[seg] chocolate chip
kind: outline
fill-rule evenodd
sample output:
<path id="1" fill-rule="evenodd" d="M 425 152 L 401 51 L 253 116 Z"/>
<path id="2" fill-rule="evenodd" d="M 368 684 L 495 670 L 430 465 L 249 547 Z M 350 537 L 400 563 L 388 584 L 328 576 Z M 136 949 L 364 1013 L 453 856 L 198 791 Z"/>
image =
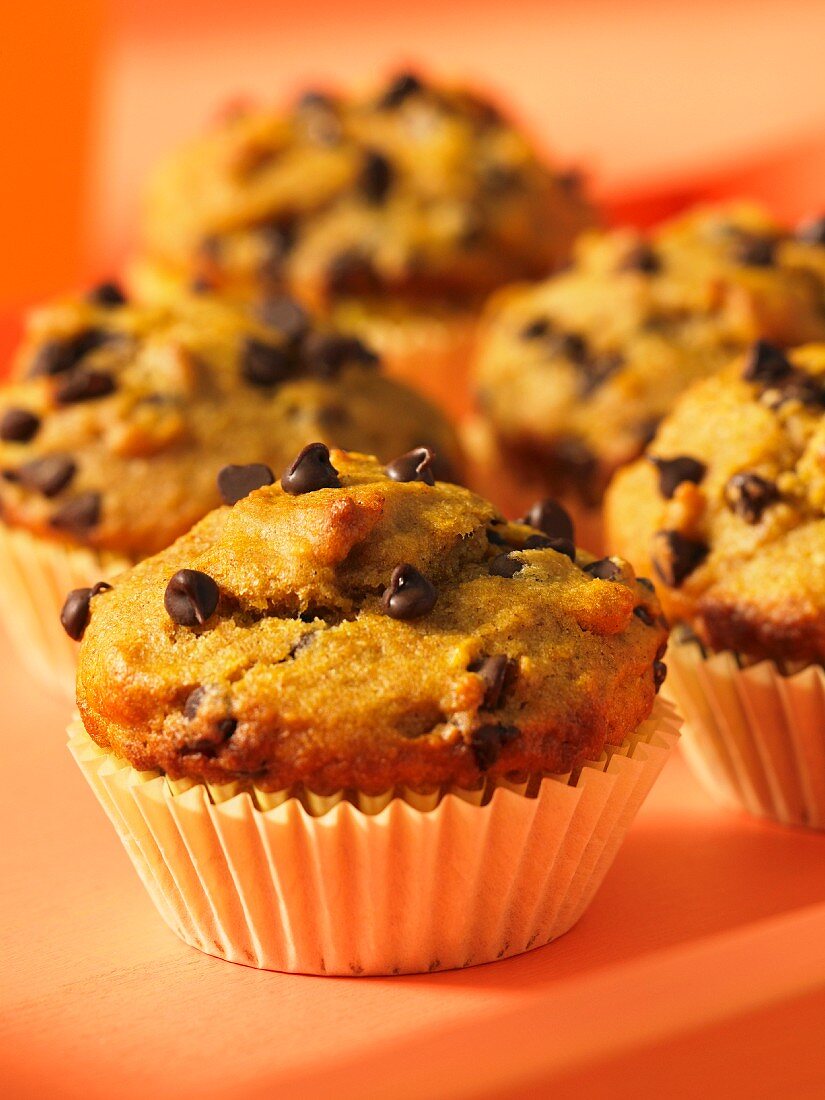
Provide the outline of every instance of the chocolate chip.
<path id="1" fill-rule="evenodd" d="M 564 333 L 558 335 L 553 345 L 553 351 L 565 357 L 578 366 L 583 366 L 587 363 L 589 354 L 587 342 L 582 335 L 574 333 Z"/>
<path id="2" fill-rule="evenodd" d="M 606 382 L 609 378 L 623 367 L 625 362 L 624 356 L 618 352 L 607 352 L 590 356 L 585 363 L 581 364 L 583 368 L 579 386 L 580 392 L 584 397 L 588 396 Z"/>
<path id="3" fill-rule="evenodd" d="M 114 308 L 127 304 L 127 298 L 121 286 L 115 281 L 110 280 L 101 283 L 88 292 L 85 299 L 91 304 L 106 308 Z"/>
<path id="4" fill-rule="evenodd" d="M 205 687 L 199 686 L 192 691 L 187 698 L 184 705 L 184 716 L 190 721 L 195 718 L 199 707 L 207 692 Z"/>
<path id="5" fill-rule="evenodd" d="M 811 375 L 801 369 L 794 369 L 779 385 L 779 393 L 770 396 L 776 398 L 771 402 L 776 408 L 790 401 L 797 401 L 808 407 L 815 408 L 825 407 L 825 382 L 821 377 Z"/>
<path id="6" fill-rule="evenodd" d="M 415 619 L 427 614 L 433 609 L 437 601 L 437 591 L 430 581 L 413 566 L 409 564 L 396 566 L 392 574 L 389 586 L 385 590 L 382 596 L 382 605 L 385 611 L 390 617 L 401 620 Z"/>
<path id="7" fill-rule="evenodd" d="M 550 538 L 574 540 L 574 524 L 569 514 L 564 507 L 552 499 L 544 499 L 535 502 L 521 522 L 537 529 Z"/>
<path id="8" fill-rule="evenodd" d="M 111 337 L 100 329 L 88 329 L 71 337 L 61 340 L 51 340 L 41 345 L 34 358 L 28 373 L 31 377 L 43 375 L 53 376 L 64 373 L 77 365 L 84 356 L 102 345 Z"/>
<path id="9" fill-rule="evenodd" d="M 765 509 L 780 498 L 775 484 L 756 474 L 744 472 L 732 476 L 727 483 L 725 489 L 725 498 L 729 508 L 749 524 L 753 525 L 759 522 Z"/>
<path id="10" fill-rule="evenodd" d="M 708 552 L 708 546 L 702 542 L 690 539 L 673 530 L 661 530 L 654 535 L 652 559 L 656 572 L 668 587 L 679 588 L 683 582 L 704 560 Z"/>
<path id="11" fill-rule="evenodd" d="M 661 269 L 661 260 L 651 246 L 646 243 L 638 243 L 621 259 L 620 270 L 625 271 L 635 271 L 647 274 L 657 274 Z"/>
<path id="12" fill-rule="evenodd" d="M 655 690 L 657 694 L 664 683 L 667 675 L 667 666 L 660 660 L 655 660 L 653 664 L 653 676 Z"/>
<path id="13" fill-rule="evenodd" d="M 60 614 L 60 621 L 67 635 L 75 641 L 81 641 L 89 620 L 91 599 L 101 592 L 111 590 L 111 585 L 104 582 L 99 582 L 91 588 L 80 588 L 71 591 L 66 598 Z"/>
<path id="14" fill-rule="evenodd" d="M 97 492 L 88 491 L 81 494 L 68 501 L 52 514 L 49 521 L 51 527 L 79 535 L 83 535 L 99 523 L 101 512 L 101 495 Z"/>
<path id="15" fill-rule="evenodd" d="M 753 382 L 766 386 L 772 386 L 782 382 L 793 370 L 792 365 L 780 349 L 766 342 L 759 340 L 750 347 L 742 373 L 743 380 Z"/>
<path id="16" fill-rule="evenodd" d="M 395 76 L 380 98 L 379 106 L 386 109 L 392 109 L 398 107 L 410 97 L 421 92 L 424 88 L 421 81 L 413 72 L 404 72 Z"/>
<path id="17" fill-rule="evenodd" d="M 326 279 L 328 292 L 333 296 L 350 295 L 369 295 L 380 288 L 380 280 L 369 257 L 354 248 L 343 252 L 334 257 L 329 266 Z"/>
<path id="18" fill-rule="evenodd" d="M 576 548 L 574 542 L 569 539 L 561 538 L 549 539 L 548 548 L 553 549 L 554 551 L 567 557 L 575 564 L 576 559 Z"/>
<path id="19" fill-rule="evenodd" d="M 773 265 L 778 241 L 774 238 L 741 231 L 736 234 L 733 246 L 732 253 L 734 259 L 741 264 L 748 266 L 768 267 Z"/>
<path id="20" fill-rule="evenodd" d="M 502 747 L 518 737 L 519 731 L 516 727 L 497 724 L 484 724 L 473 732 L 470 743 L 479 771 L 486 771 L 495 764 L 500 755 Z"/>
<path id="21" fill-rule="evenodd" d="M 502 196 L 514 191 L 521 187 L 523 180 L 523 174 L 514 166 L 498 163 L 490 163 L 482 166 L 481 173 L 481 185 L 485 192 L 492 196 Z"/>
<path id="22" fill-rule="evenodd" d="M 797 228 L 795 234 L 798 240 L 811 245 L 825 245 L 825 215 L 804 220 Z"/>
<path id="23" fill-rule="evenodd" d="M 60 378 L 55 387 L 54 394 L 55 401 L 60 405 L 67 405 L 99 399 L 112 393 L 115 388 L 115 381 L 108 373 L 79 368 Z"/>
<path id="24" fill-rule="evenodd" d="M 555 540 L 551 539 L 544 535 L 531 535 L 522 544 L 521 549 L 529 550 L 536 549 L 544 549 L 551 548 Z"/>
<path id="25" fill-rule="evenodd" d="M 524 340 L 534 340 L 542 338 L 550 334 L 552 327 L 550 321 L 544 317 L 538 317 L 524 326 L 521 330 L 519 336 Z"/>
<path id="26" fill-rule="evenodd" d="M 340 488 L 341 484 L 337 470 L 331 465 L 329 448 L 325 444 L 317 442 L 306 445 L 281 477 L 281 486 L 288 494 L 299 495 L 327 488 Z"/>
<path id="27" fill-rule="evenodd" d="M 342 127 L 336 111 L 336 103 L 332 96 L 321 91 L 309 90 L 302 95 L 297 106 L 305 126 L 307 135 L 311 141 L 325 145 L 334 145 L 340 141 L 342 134 Z"/>
<path id="28" fill-rule="evenodd" d="M 655 625 L 655 619 L 653 615 L 645 605 L 637 605 L 633 610 L 633 614 L 646 626 L 651 627 Z"/>
<path id="29" fill-rule="evenodd" d="M 266 387 L 285 382 L 295 373 L 295 364 L 291 355 L 283 348 L 249 337 L 244 343 L 241 354 L 241 372 L 244 379 L 252 385 Z"/>
<path id="30" fill-rule="evenodd" d="M 651 592 L 655 592 L 655 587 L 652 581 L 646 577 L 640 576 L 636 578 L 638 584 L 646 589 Z"/>
<path id="31" fill-rule="evenodd" d="M 395 174 L 392 164 L 384 155 L 375 150 L 367 150 L 357 180 L 357 187 L 366 200 L 373 205 L 380 205 L 385 201 L 393 182 Z"/>
<path id="32" fill-rule="evenodd" d="M 704 463 L 688 456 L 682 456 L 666 459 L 655 456 L 648 456 L 649 460 L 656 468 L 659 474 L 659 493 L 667 499 L 671 499 L 679 485 L 685 482 L 699 484 L 705 476 L 706 468 Z"/>
<path id="33" fill-rule="evenodd" d="M 512 556 L 511 552 L 507 552 L 498 555 L 491 560 L 488 567 L 490 575 L 507 578 L 511 578 L 521 571 L 524 567 L 526 563 L 522 560 Z"/>
<path id="34" fill-rule="evenodd" d="M 489 544 L 500 546 L 509 545 L 506 539 L 498 532 L 492 528 L 487 528 L 486 532 Z"/>
<path id="35" fill-rule="evenodd" d="M 257 315 L 263 323 L 278 330 L 291 341 L 298 340 L 306 334 L 310 326 L 310 320 L 309 315 L 302 305 L 292 298 L 285 295 L 279 295 L 266 298 L 257 308 Z"/>
<path id="36" fill-rule="evenodd" d="M 182 569 L 171 578 L 166 588 L 164 598 L 164 606 L 171 619 L 179 625 L 189 627 L 202 626 L 214 612 L 217 606 L 220 592 L 217 585 L 211 577 L 201 571 L 190 569 Z"/>
<path id="37" fill-rule="evenodd" d="M 50 498 L 56 495 L 70 483 L 76 471 L 76 463 L 66 455 L 54 454 L 30 461 L 13 470 L 4 471 L 4 477 L 8 480 L 19 483 L 27 489 L 35 490 Z"/>
<path id="38" fill-rule="evenodd" d="M 379 362 L 378 356 L 356 337 L 343 334 L 327 334 L 312 331 L 304 342 L 303 351 L 308 371 L 315 376 L 325 379 L 335 379 L 346 365 L 356 365 L 374 368 Z"/>
<path id="39" fill-rule="evenodd" d="M 419 481 L 432 487 L 436 482 L 431 467 L 436 454 L 428 447 L 418 447 L 402 455 L 391 462 L 385 468 L 387 475 L 394 481 L 405 483 Z"/>
<path id="40" fill-rule="evenodd" d="M 475 662 L 469 666 L 469 670 L 479 676 L 484 686 L 485 691 L 482 703 L 482 709 L 489 710 L 495 710 L 502 704 L 507 690 L 512 684 L 518 670 L 518 662 L 500 654 L 493 656 L 487 657 Z"/>
<path id="41" fill-rule="evenodd" d="M 40 426 L 40 419 L 33 413 L 27 410 L 18 408 L 10 408 L 5 411 L 0 419 L 0 439 L 5 442 L 29 442 L 37 432 Z"/>
<path id="42" fill-rule="evenodd" d="M 596 578 L 604 580 L 615 580 L 622 576 L 622 570 L 620 566 L 609 558 L 603 558 L 587 564 L 583 567 L 583 571 Z"/>
<path id="43" fill-rule="evenodd" d="M 284 216 L 259 226 L 257 231 L 266 251 L 264 262 L 264 270 L 277 269 L 280 263 L 293 248 L 297 239 L 297 224 L 295 218 L 288 216 Z"/>
<path id="44" fill-rule="evenodd" d="M 227 465 L 220 470 L 217 477 L 217 486 L 224 504 L 231 505 L 244 498 L 257 489 L 274 483 L 274 476 L 270 468 L 263 464 L 254 463 L 245 465 Z"/>

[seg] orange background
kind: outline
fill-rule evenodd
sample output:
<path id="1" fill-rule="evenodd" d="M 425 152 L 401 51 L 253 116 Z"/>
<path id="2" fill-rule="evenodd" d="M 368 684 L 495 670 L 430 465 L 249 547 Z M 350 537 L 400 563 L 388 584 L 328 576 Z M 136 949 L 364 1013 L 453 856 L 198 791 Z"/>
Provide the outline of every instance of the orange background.
<path id="1" fill-rule="evenodd" d="M 825 1091 L 825 838 L 771 827 L 711 807 L 677 759 L 668 767 L 591 909 L 568 937 L 528 956 L 462 972 L 386 980 L 315 979 L 255 972 L 200 956 L 164 928 L 63 747 L 64 713 L 30 686 L 10 656 L 0 651 L 0 692 L 4 701 L 4 792 L 0 804 L 0 1083 L 9 1097 L 270 1096 L 289 1087 L 304 1096 L 491 1096 L 552 1094 L 556 1097 L 692 1096 L 727 1097 L 821 1096 Z M 706 3 L 503 0 L 276 4 L 250 0 L 29 1 L 2 5 L 0 87 L 5 143 L 0 185 L 0 350 L 9 348 L 20 306 L 115 268 L 130 241 L 141 176 L 157 154 L 204 123 L 216 105 L 239 90 L 275 100 L 307 79 L 356 79 L 405 61 L 468 75 L 498 91 L 563 160 L 585 164 L 611 217 L 644 221 L 698 198 L 743 193 L 763 198 L 788 219 L 825 207 L 825 4 L 810 1 Z"/>

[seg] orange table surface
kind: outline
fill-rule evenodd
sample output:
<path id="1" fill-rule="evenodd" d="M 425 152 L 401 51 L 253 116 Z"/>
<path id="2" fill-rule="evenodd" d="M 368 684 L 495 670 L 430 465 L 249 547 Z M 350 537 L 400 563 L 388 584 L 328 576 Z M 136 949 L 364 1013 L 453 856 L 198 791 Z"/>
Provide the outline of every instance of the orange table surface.
<path id="1" fill-rule="evenodd" d="M 5 650 L 0 655 L 0 695 L 4 701 L 0 941 L 0 1083 L 10 1097 L 263 1097 L 291 1087 L 302 1097 L 417 1097 L 507 1096 L 517 1088 L 557 1096 L 689 1096 L 702 1078 L 707 1096 L 820 1095 L 825 1088 L 825 1055 L 818 1033 L 825 1006 L 825 836 L 791 831 L 718 810 L 701 794 L 678 756 L 669 763 L 590 910 L 575 929 L 556 943 L 521 957 L 463 971 L 383 979 L 327 979 L 256 971 L 205 956 L 179 942 L 158 918 L 112 830 L 64 747 L 65 710 L 32 684 Z"/>

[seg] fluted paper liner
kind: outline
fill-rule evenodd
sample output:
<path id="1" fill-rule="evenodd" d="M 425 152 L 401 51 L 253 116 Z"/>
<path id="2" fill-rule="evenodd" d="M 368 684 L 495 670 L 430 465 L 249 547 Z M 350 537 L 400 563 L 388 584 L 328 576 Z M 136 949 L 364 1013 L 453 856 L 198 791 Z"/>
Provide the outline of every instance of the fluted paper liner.
<path id="1" fill-rule="evenodd" d="M 60 612 L 68 592 L 77 587 L 90 587 L 99 581 L 110 579 L 128 567 L 129 561 L 113 554 L 107 555 L 38 538 L 25 530 L 15 529 L 0 523 L 0 618 L 4 629 L 24 665 L 48 687 L 70 698 L 74 698 L 78 645 L 67 636 L 60 622 Z"/>
<path id="2" fill-rule="evenodd" d="M 719 802 L 788 825 L 825 829 L 825 673 L 817 666 L 810 666 L 792 675 L 784 675 L 774 662 L 765 660 L 744 668 L 734 652 L 706 654 L 697 642 L 672 642 L 668 652 L 669 673 L 666 691 L 686 720 L 683 742 L 684 753 L 698 779 Z"/>
<path id="3" fill-rule="evenodd" d="M 388 792 L 383 798 L 268 795 L 169 781 L 157 773 L 141 773 L 92 743 L 78 718 L 69 729 L 69 749 L 105 809 L 162 917 L 183 940 L 209 954 L 264 969 L 331 975 L 397 974 L 463 967 L 514 955 L 556 939 L 575 924 L 596 892 L 628 828 L 678 738 L 678 719 L 670 706 L 659 699 L 650 718 L 622 746 L 583 766 L 578 776 L 547 776 L 519 785 L 504 783 L 474 792 L 455 789 L 430 795 Z"/>

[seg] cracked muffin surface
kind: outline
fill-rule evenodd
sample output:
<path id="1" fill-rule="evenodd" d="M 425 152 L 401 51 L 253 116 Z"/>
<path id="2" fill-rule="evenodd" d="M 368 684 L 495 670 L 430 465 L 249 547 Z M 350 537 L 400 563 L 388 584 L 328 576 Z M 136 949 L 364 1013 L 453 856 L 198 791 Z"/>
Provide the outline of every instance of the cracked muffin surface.
<path id="1" fill-rule="evenodd" d="M 572 267 L 541 284 L 507 289 L 493 299 L 480 339 L 476 378 L 480 407 L 509 462 L 553 492 L 569 491 L 588 505 L 598 505 L 613 471 L 639 455 L 676 399 L 690 384 L 723 368 L 752 341 L 762 338 L 784 347 L 825 339 L 825 223 L 809 223 L 790 234 L 757 208 L 742 206 L 697 209 L 644 235 L 625 229 L 581 237 Z"/>
<path id="2" fill-rule="evenodd" d="M 301 785 L 324 794 L 351 787 L 375 794 L 397 786 L 475 785 L 481 778 L 525 771 L 565 773 L 629 736 L 648 716 L 663 678 L 666 631 L 652 586 L 619 559 L 594 560 L 574 548 L 566 516 L 550 504 L 532 511 L 526 522 L 507 523 L 489 503 L 458 486 L 432 480 L 427 454 L 404 455 L 385 469 L 375 458 L 307 446 L 276 483 L 263 486 L 210 514 L 175 544 L 116 579 L 113 588 L 84 594 L 77 702 L 89 736 L 136 767 L 216 783 L 236 781 L 270 791 Z"/>
<path id="3" fill-rule="evenodd" d="M 121 554 L 136 560 L 167 545 L 220 502 L 215 477 L 224 464 L 262 462 L 280 468 L 304 444 L 312 440 L 375 452 L 386 459 L 421 443 L 434 447 L 442 460 L 457 468 L 458 457 L 452 430 L 434 406 L 402 384 L 381 376 L 377 357 L 358 340 L 316 323 L 289 298 L 270 302 L 267 313 L 255 316 L 211 297 L 187 298 L 162 306 L 131 305 L 114 285 L 105 285 L 84 298 L 63 301 L 33 314 L 10 381 L 0 388 L 0 501 L 4 522 L 44 538 Z"/>
<path id="4" fill-rule="evenodd" d="M 654 577 L 664 608 L 672 621 L 686 623 L 705 644 L 716 650 L 731 649 L 752 658 L 770 658 L 776 661 L 825 663 L 825 429 L 825 345 L 812 345 L 786 352 L 761 341 L 719 376 L 692 387 L 661 426 L 645 457 L 619 472 L 606 497 L 606 516 L 612 546 Z"/>
<path id="5" fill-rule="evenodd" d="M 407 302 L 458 299 L 461 308 L 511 279 L 542 276 L 567 257 L 574 235 L 594 219 L 576 174 L 557 170 L 544 163 L 529 140 L 486 99 L 466 89 L 401 72 L 385 85 L 362 93 L 306 92 L 288 111 L 249 107 L 234 111 L 159 166 L 147 190 L 144 224 L 144 263 L 137 266 L 137 280 L 147 287 L 167 279 L 255 298 L 286 290 L 317 309 L 345 300 L 382 299 L 399 295 Z"/>

